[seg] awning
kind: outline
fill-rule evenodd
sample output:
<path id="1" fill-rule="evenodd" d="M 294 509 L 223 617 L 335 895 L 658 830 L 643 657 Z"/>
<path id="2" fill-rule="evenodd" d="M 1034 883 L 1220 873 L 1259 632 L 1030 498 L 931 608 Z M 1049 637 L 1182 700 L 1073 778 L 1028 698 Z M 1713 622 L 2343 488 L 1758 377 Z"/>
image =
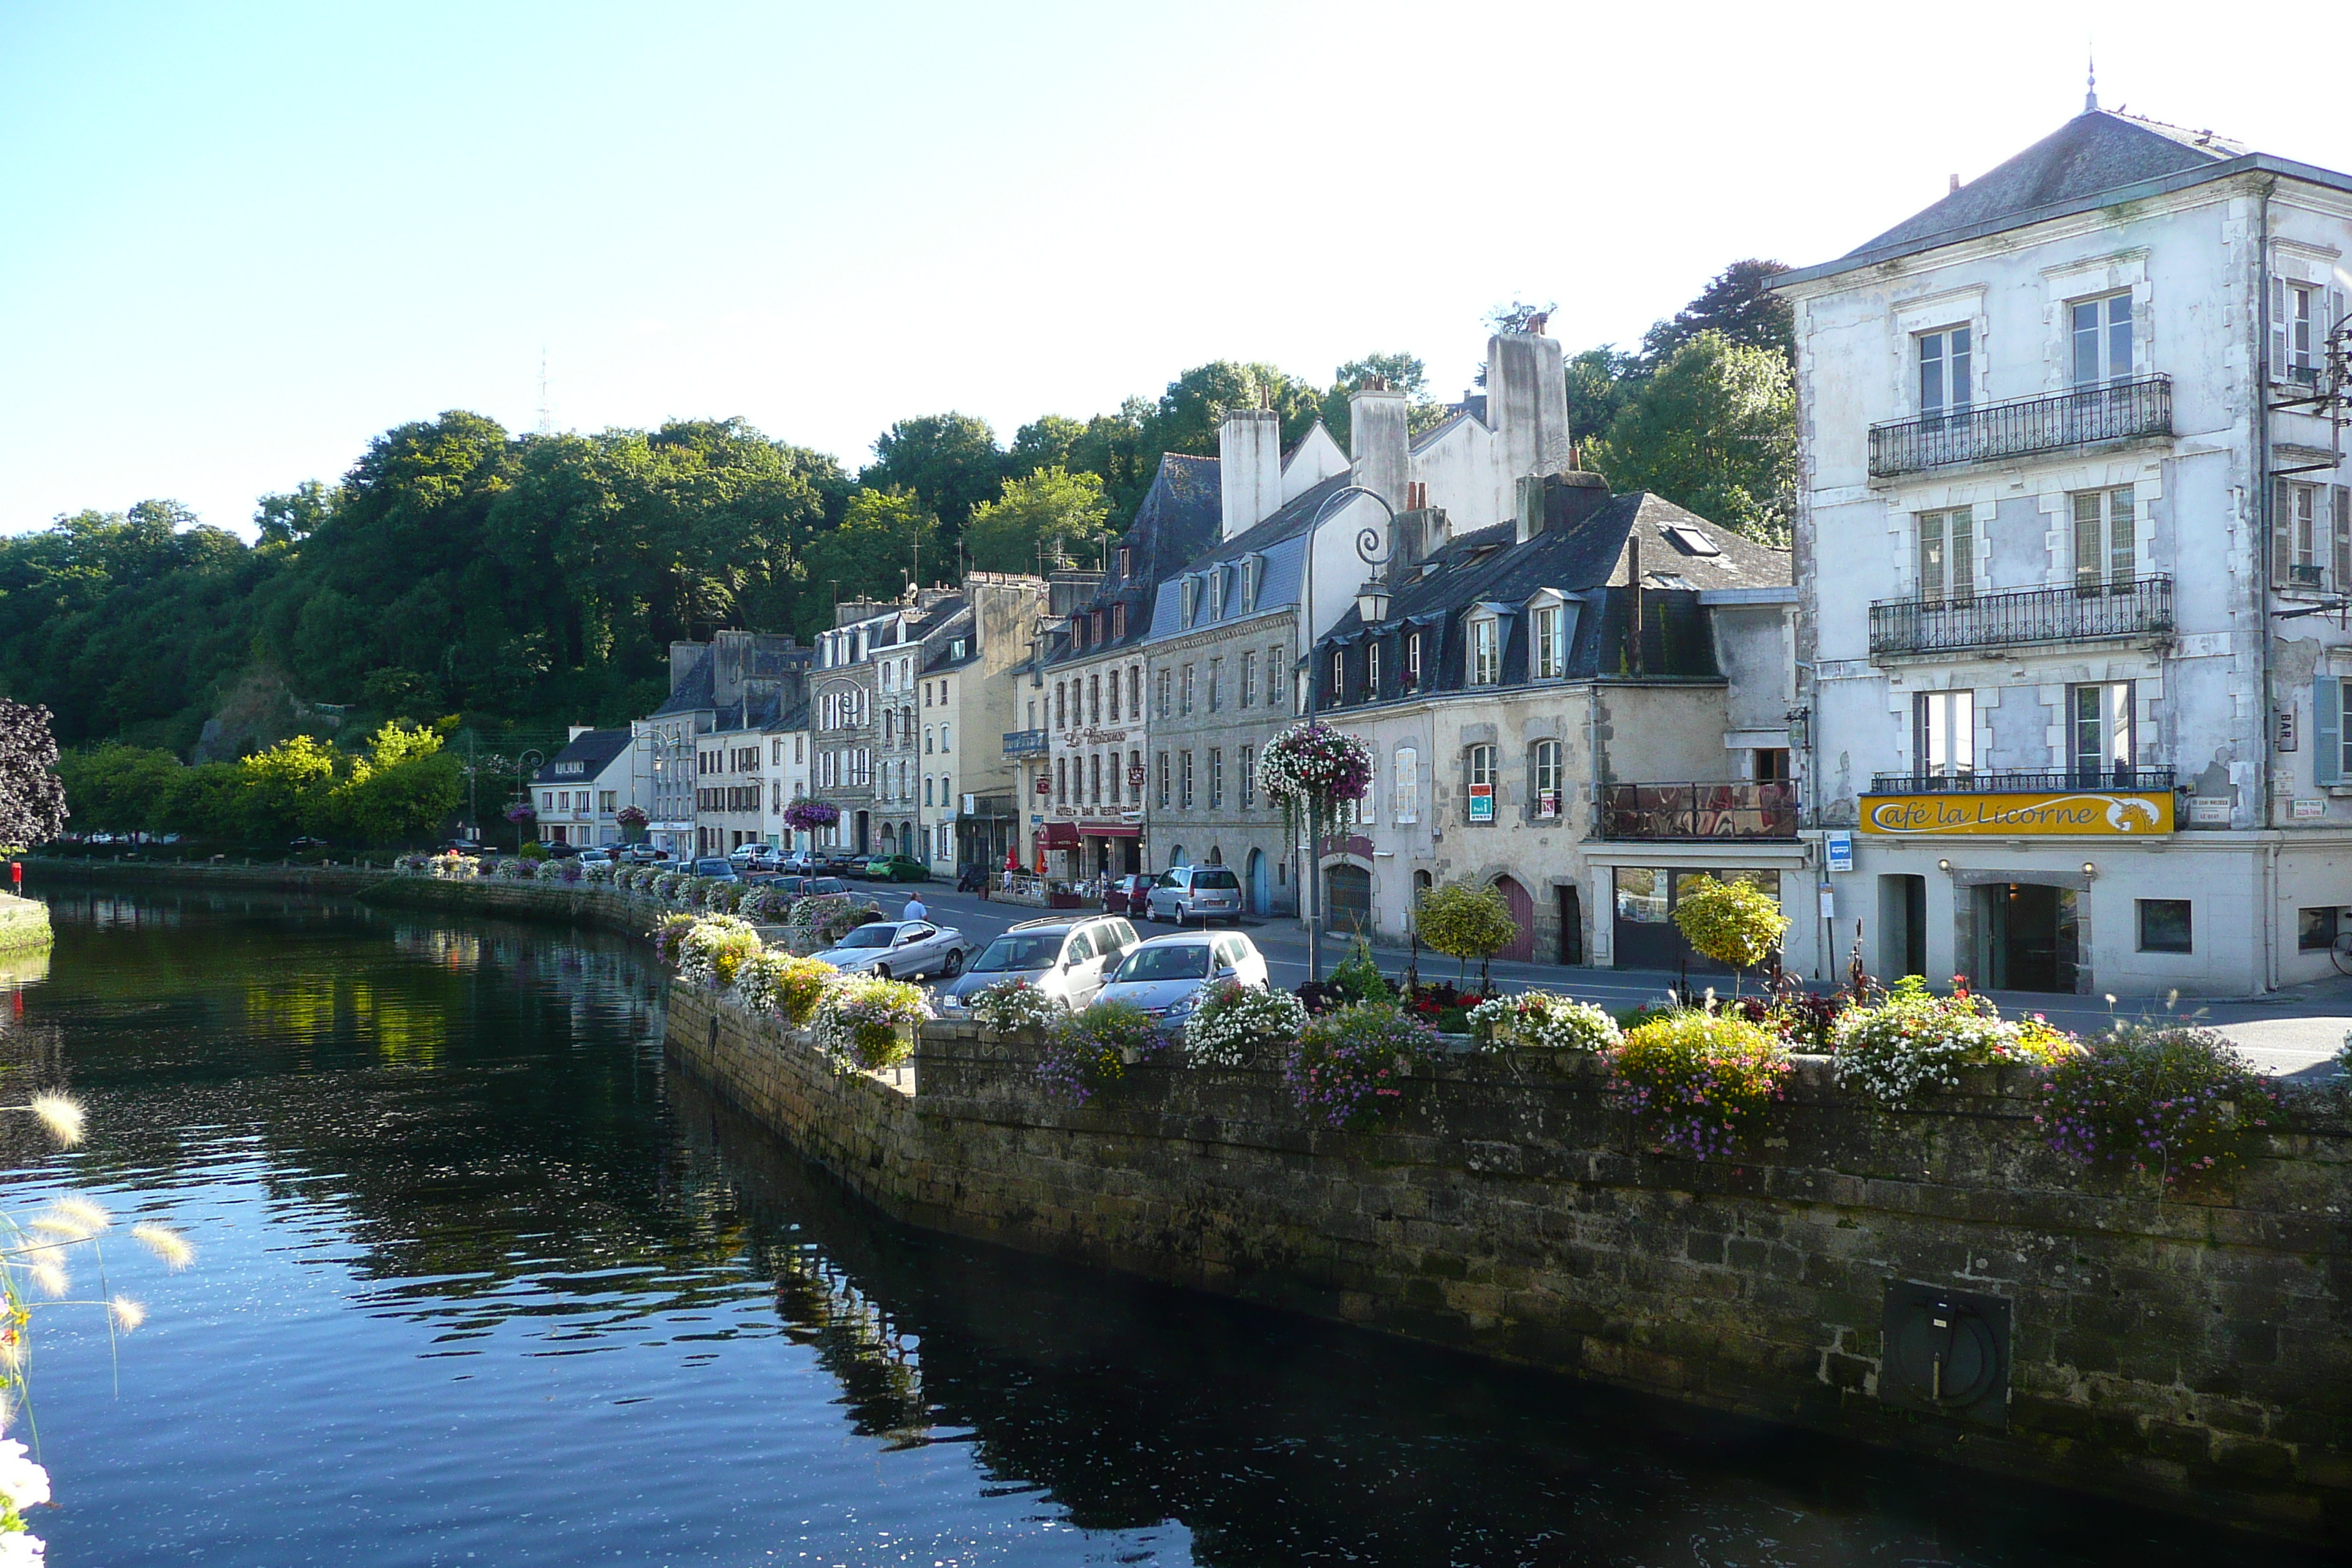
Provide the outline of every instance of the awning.
<path id="1" fill-rule="evenodd" d="M 1137 837 L 1141 836 L 1140 825 L 1088 821 L 1076 824 L 1077 832 L 1083 835 L 1105 837 Z"/>
<path id="2" fill-rule="evenodd" d="M 1040 828 L 1037 840 L 1040 846 L 1047 847 L 1076 847 L 1078 840 L 1078 829 L 1075 824 L 1066 821 L 1054 821 L 1044 824 Z"/>

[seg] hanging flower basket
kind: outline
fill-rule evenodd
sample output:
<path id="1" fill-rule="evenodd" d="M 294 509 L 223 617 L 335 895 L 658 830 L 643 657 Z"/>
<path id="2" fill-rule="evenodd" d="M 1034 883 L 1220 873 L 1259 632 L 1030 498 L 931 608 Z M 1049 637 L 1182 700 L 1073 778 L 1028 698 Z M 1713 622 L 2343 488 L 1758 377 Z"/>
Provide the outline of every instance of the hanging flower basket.
<path id="1" fill-rule="evenodd" d="M 506 820 L 518 825 L 536 818 L 536 810 L 528 801 L 511 804 L 503 814 Z"/>
<path id="2" fill-rule="evenodd" d="M 615 815 L 616 823 L 623 828 L 644 828 L 649 821 L 648 814 L 642 808 L 633 805 L 621 808 Z"/>
<path id="3" fill-rule="evenodd" d="M 841 815 L 837 806 L 823 801 L 804 798 L 793 803 L 784 813 L 784 822 L 796 831 L 812 832 L 838 824 Z"/>
<path id="4" fill-rule="evenodd" d="M 1360 799 L 1370 783 L 1372 763 L 1369 748 L 1359 738 L 1310 721 L 1287 729 L 1265 745 L 1257 764 L 1258 788 L 1290 816 L 1302 813 L 1328 818 L 1339 804 Z"/>

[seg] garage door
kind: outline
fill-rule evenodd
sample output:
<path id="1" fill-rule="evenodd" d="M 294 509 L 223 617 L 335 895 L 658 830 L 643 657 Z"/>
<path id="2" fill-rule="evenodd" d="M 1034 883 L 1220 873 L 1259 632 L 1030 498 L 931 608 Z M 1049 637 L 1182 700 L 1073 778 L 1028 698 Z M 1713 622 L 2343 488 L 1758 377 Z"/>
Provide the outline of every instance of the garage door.
<path id="1" fill-rule="evenodd" d="M 1357 934 L 1372 930 L 1370 873 L 1351 864 L 1330 867 L 1325 871 L 1325 888 L 1328 909 L 1326 929 L 1336 933 Z"/>

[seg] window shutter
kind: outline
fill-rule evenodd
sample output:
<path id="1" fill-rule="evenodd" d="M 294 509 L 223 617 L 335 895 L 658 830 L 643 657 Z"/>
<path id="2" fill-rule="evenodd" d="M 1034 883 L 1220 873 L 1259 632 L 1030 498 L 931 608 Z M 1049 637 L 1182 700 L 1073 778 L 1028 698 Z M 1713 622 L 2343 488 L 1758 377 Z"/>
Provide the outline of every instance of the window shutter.
<path id="1" fill-rule="evenodd" d="M 2323 784 L 2338 784 L 2341 773 L 2342 685 L 2340 678 L 2324 674 L 2315 680 L 2314 689 L 2315 738 L 2313 751 L 2313 776 L 2315 783 Z"/>
<path id="2" fill-rule="evenodd" d="M 2292 497 L 2288 481 L 2274 479 L 2272 503 L 2272 569 L 2274 584 L 2285 584 L 2290 575 L 2292 521 L 2291 510 Z"/>
<path id="3" fill-rule="evenodd" d="M 2334 546 L 2334 586 L 2338 593 L 2352 591 L 2352 487 L 2337 485 L 2332 488 L 2331 504 Z"/>
<path id="4" fill-rule="evenodd" d="M 2271 280 L 2271 345 L 2269 375 L 2272 382 L 2279 383 L 2287 380 L 2289 332 L 2287 318 L 2287 294 L 2284 279 L 2273 277 Z"/>

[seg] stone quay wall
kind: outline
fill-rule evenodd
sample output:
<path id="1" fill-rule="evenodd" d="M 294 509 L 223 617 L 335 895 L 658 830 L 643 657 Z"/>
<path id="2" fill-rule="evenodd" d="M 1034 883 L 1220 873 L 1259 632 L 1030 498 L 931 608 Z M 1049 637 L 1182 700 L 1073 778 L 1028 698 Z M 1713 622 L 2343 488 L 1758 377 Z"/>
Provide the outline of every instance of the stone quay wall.
<path id="1" fill-rule="evenodd" d="M 2152 1180 L 2093 1176 L 2045 1149 L 2020 1073 L 1988 1071 L 1928 1112 L 1892 1114 L 1837 1091 L 1826 1060 L 1804 1059 L 1767 1134 L 1737 1163 L 1650 1153 L 1591 1058 L 1529 1052 L 1453 1058 L 1426 1071 L 1385 1130 L 1351 1133 L 1308 1128 L 1272 1066 L 1230 1072 L 1142 1065 L 1077 1109 L 1040 1093 L 1034 1048 L 985 1039 L 970 1024 L 927 1025 L 905 1082 L 839 1073 L 799 1035 L 695 986 L 672 985 L 667 1037 L 673 1056 L 883 1210 L 913 1224 L 1250 1300 L 1708 1406 L 2295 1537 L 2342 1540 L 2352 1500 L 2352 1126 L 2328 1120 L 2287 1129 L 2226 1189 L 2163 1199 Z M 2010 1394 L 1990 1425 L 1898 1407 L 1879 1396 L 1889 1286 L 1903 1280 L 1998 1298 L 2010 1305 Z"/>

